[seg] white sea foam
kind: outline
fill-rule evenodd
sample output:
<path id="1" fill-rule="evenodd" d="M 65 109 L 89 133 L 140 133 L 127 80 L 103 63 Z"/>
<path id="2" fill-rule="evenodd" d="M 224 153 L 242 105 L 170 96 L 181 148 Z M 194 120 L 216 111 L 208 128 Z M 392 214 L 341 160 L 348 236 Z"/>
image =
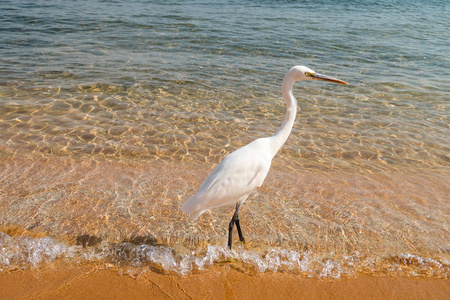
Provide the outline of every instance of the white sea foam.
<path id="1" fill-rule="evenodd" d="M 36 267 L 44 263 L 49 263 L 54 261 L 57 259 L 66 259 L 76 261 L 92 261 L 102 259 L 101 253 L 96 254 L 91 249 L 87 249 L 87 251 L 80 246 L 69 246 L 64 243 L 58 242 L 48 237 L 40 238 L 36 238 L 24 236 L 12 237 L 0 231 L 0 271 L 18 268 Z"/>
<path id="2" fill-rule="evenodd" d="M 310 252 L 300 253 L 296 251 L 285 249 L 272 248 L 265 251 L 247 250 L 239 246 L 231 250 L 224 246 L 215 246 L 211 245 L 202 251 L 177 251 L 172 247 L 130 243 L 110 244 L 104 242 L 94 247 L 73 246 L 62 242 L 58 242 L 48 237 L 40 238 L 35 238 L 23 236 L 12 237 L 0 231 L 0 272 L 20 268 L 34 268 L 59 259 L 65 260 L 69 263 L 96 262 L 114 263 L 119 266 L 131 266 L 132 272 L 128 271 L 130 276 L 139 276 L 149 268 L 156 267 L 165 271 L 174 272 L 184 275 L 204 270 L 213 265 L 225 262 L 231 264 L 240 265 L 245 268 L 258 272 L 275 272 L 279 271 L 296 273 L 309 277 L 322 278 L 339 278 L 343 276 L 351 276 L 362 270 L 373 272 L 377 272 L 377 266 L 384 265 L 384 271 L 394 275 L 399 273 L 410 276 L 431 275 L 442 277 L 448 277 L 450 266 L 447 261 L 421 257 L 421 256 L 403 253 L 386 257 L 365 257 L 357 253 L 351 256 L 337 256 L 332 253 L 316 253 Z"/>

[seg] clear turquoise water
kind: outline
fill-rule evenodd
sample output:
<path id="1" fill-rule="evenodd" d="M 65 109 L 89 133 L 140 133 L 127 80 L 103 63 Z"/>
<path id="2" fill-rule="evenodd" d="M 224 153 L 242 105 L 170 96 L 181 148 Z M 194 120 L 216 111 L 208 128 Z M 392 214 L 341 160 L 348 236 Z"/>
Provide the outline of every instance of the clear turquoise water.
<path id="1" fill-rule="evenodd" d="M 9 236 L 1 236 L 0 269 L 32 265 L 30 247 L 38 244 L 37 262 L 64 257 L 94 257 L 121 263 L 132 261 L 142 267 L 152 262 L 178 272 L 186 272 L 231 255 L 260 271 L 286 268 L 316 276 L 332 276 L 362 270 L 395 272 L 405 266 L 414 274 L 448 276 L 450 192 L 449 179 L 450 149 L 448 4 L 444 1 L 268 1 L 190 1 L 2 1 L 0 5 L 0 226 Z M 263 187 L 250 198 L 242 212 L 250 244 L 231 254 L 224 248 L 227 223 L 232 208 L 217 209 L 194 223 L 178 210 L 182 201 L 194 193 L 210 170 L 228 153 L 258 137 L 272 135 L 281 123 L 285 108 L 280 93 L 281 79 L 291 66 L 300 64 L 351 83 L 347 87 L 309 82 L 295 86 L 300 109 L 291 137 L 274 161 L 272 171 Z M 96 237 L 93 249 L 82 247 L 84 236 Z M 131 247 L 136 256 L 121 255 L 122 247 Z M 161 261 L 150 257 L 150 251 L 160 251 Z M 269 267 L 272 257 L 287 261 Z M 202 259 L 197 264 L 190 253 Z"/>

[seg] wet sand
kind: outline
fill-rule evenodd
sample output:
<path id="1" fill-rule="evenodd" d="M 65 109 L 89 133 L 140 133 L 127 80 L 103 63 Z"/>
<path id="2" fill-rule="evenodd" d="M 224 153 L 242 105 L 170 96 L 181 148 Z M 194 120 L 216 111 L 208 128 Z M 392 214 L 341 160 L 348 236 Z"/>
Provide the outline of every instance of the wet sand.
<path id="1" fill-rule="evenodd" d="M 312 279 L 293 274 L 277 273 L 247 274 L 228 265 L 216 266 L 201 273 L 184 276 L 173 274 L 160 274 L 149 270 L 135 276 L 131 276 L 116 268 L 97 264 L 91 264 L 72 266 L 59 266 L 52 264 L 39 269 L 17 270 L 0 273 L 0 299 L 7 299 L 284 299 L 441 299 L 446 299 L 450 293 L 450 281 L 445 279 L 410 278 L 402 277 L 377 277 L 362 275 L 352 278 L 344 278 L 336 280 Z"/>

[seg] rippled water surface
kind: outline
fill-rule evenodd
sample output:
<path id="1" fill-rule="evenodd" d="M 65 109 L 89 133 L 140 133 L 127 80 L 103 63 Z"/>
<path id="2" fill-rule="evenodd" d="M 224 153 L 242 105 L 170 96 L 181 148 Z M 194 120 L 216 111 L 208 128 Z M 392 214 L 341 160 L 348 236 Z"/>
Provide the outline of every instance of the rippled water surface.
<path id="1" fill-rule="evenodd" d="M 333 1 L 191 1 L 4 1 L 0 3 L 0 226 L 0 270 L 32 266 L 62 258 L 74 263 L 83 260 L 98 260 L 142 268 L 149 267 L 186 274 L 225 261 L 251 270 L 300 272 L 310 276 L 338 276 L 366 272 L 448 277 L 450 245 L 450 133 L 448 4 L 444 1 L 348 1 L 338 4 Z M 289 67 L 300 64 L 350 83 L 346 86 L 315 82 L 296 83 L 294 94 L 299 99 L 299 112 L 290 138 L 272 163 L 272 169 L 263 186 L 250 196 L 239 215 L 248 243 L 229 252 L 225 247 L 228 224 L 234 208 L 224 207 L 206 213 L 195 223 L 180 211 L 180 204 L 195 192 L 212 169 L 225 155 L 257 138 L 274 134 L 284 118 L 284 103 L 280 93 L 281 81 Z"/>

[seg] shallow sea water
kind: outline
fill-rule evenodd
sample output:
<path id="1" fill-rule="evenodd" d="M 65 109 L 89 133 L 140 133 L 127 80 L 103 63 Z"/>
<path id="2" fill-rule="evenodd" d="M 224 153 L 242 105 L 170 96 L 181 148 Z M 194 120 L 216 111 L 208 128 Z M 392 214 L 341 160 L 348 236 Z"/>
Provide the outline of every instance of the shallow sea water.
<path id="1" fill-rule="evenodd" d="M 279 2 L 260 1 L 212 3 L 192 0 L 167 2 L 77 1 L 66 3 L 55 1 L 5 1 L 0 4 L 0 231 L 0 269 L 29 268 L 61 259 L 70 264 L 91 261 L 120 265 L 132 276 L 148 269 L 185 274 L 225 262 L 246 272 L 284 271 L 315 277 L 351 276 L 360 272 L 449 278 L 450 243 L 450 191 L 449 60 L 448 5 L 443 1 L 414 1 L 348 2 L 318 1 Z M 234 208 L 223 207 L 204 214 L 195 223 L 180 211 L 181 203 L 196 192 L 201 183 L 223 157 L 259 137 L 272 135 L 282 123 L 285 107 L 279 90 L 284 73 L 297 63 L 349 82 L 347 86 L 310 82 L 296 84 L 294 93 L 300 104 L 292 135 L 274 160 L 265 184 L 248 198 L 240 214 L 246 245 L 236 242 L 232 252 L 226 249 L 227 228 Z"/>

